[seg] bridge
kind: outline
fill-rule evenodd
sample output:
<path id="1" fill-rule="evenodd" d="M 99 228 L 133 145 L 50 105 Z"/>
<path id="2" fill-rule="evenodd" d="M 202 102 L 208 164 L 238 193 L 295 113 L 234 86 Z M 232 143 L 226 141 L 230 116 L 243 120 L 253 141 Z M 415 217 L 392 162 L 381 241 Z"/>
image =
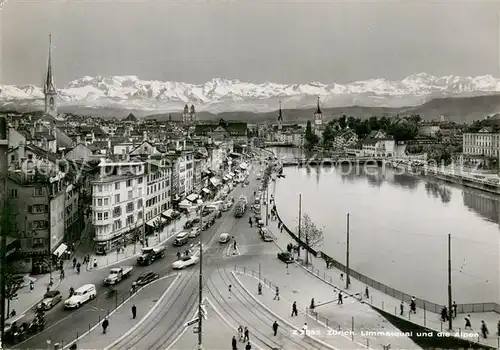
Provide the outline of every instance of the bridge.
<path id="1" fill-rule="evenodd" d="M 293 166 L 316 165 L 338 165 L 350 163 L 352 166 L 353 164 L 360 165 L 382 165 L 389 158 L 377 157 L 355 157 L 333 158 L 308 158 L 288 157 L 284 157 L 279 159 L 283 166 Z"/>

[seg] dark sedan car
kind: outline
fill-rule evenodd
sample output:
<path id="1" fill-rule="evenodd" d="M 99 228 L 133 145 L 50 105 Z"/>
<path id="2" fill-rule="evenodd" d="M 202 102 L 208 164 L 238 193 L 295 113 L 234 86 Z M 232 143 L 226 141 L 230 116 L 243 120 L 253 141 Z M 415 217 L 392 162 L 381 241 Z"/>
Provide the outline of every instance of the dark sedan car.
<path id="1" fill-rule="evenodd" d="M 158 279 L 159 278 L 159 274 L 152 272 L 148 272 L 141 274 L 138 278 L 134 283 L 134 284 L 138 286 L 143 286 L 152 282 Z"/>

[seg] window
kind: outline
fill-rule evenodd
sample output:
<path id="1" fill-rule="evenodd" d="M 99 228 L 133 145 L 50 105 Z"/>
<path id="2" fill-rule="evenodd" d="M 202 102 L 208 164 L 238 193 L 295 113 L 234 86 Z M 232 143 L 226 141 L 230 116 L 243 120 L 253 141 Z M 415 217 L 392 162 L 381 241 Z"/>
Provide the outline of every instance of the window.
<path id="1" fill-rule="evenodd" d="M 115 197 L 115 203 L 119 203 L 120 201 L 120 194 L 116 194 Z"/>
<path id="2" fill-rule="evenodd" d="M 126 207 L 126 211 L 127 213 L 131 213 L 134 209 L 133 202 L 129 202 Z"/>
<path id="3" fill-rule="evenodd" d="M 97 213 L 97 220 L 100 221 L 101 221 L 103 217 L 103 213 Z"/>
<path id="4" fill-rule="evenodd" d="M 143 182 L 143 178 L 141 177 L 139 178 L 138 179 L 138 184 L 142 184 Z"/>
<path id="5" fill-rule="evenodd" d="M 109 198 L 104 198 L 104 204 L 105 206 L 109 205 Z"/>
<path id="6" fill-rule="evenodd" d="M 103 218 L 104 220 L 108 220 L 109 218 L 109 212 L 104 212 L 103 214 Z"/>
<path id="7" fill-rule="evenodd" d="M 139 220 L 143 218 L 143 212 L 141 211 L 139 212 L 138 212 L 137 216 L 137 220 Z"/>
<path id="8" fill-rule="evenodd" d="M 100 192 L 102 192 L 103 188 L 103 186 L 102 185 L 98 185 L 97 187 L 97 191 Z"/>
<path id="9" fill-rule="evenodd" d="M 142 187 L 140 188 L 138 188 L 138 195 L 139 197 L 142 196 Z"/>
<path id="10" fill-rule="evenodd" d="M 133 197 L 133 191 L 131 190 L 129 191 L 128 192 L 128 200 L 131 200 Z"/>
<path id="11" fill-rule="evenodd" d="M 102 199 L 98 199 L 97 203 L 98 201 L 98 206 L 102 206 L 103 200 Z"/>
<path id="12" fill-rule="evenodd" d="M 132 185 L 132 180 L 127 180 L 126 183 L 126 187 L 131 187 Z"/>
<path id="13" fill-rule="evenodd" d="M 119 190 L 120 188 L 120 183 L 118 182 L 116 183 L 115 184 L 115 190 Z"/>
<path id="14" fill-rule="evenodd" d="M 43 196 L 43 188 L 41 187 L 38 187 L 34 188 L 34 196 L 39 197 L 39 196 Z"/>
<path id="15" fill-rule="evenodd" d="M 113 216 L 114 218 L 122 216 L 121 215 L 121 206 L 118 206 L 113 208 Z"/>
<path id="16" fill-rule="evenodd" d="M 127 225 L 132 225 L 134 222 L 133 215 L 129 215 L 128 217 L 127 215 L 126 224 Z"/>
<path id="17" fill-rule="evenodd" d="M 113 230 L 116 230 L 114 231 L 121 229 L 122 225 L 121 220 L 115 220 L 113 224 Z"/>
<path id="18" fill-rule="evenodd" d="M 32 227 L 34 230 L 47 228 L 49 225 L 47 220 L 36 220 L 32 222 Z"/>
<path id="19" fill-rule="evenodd" d="M 143 199 L 138 199 L 137 204 L 137 208 L 141 208 L 143 205 Z"/>

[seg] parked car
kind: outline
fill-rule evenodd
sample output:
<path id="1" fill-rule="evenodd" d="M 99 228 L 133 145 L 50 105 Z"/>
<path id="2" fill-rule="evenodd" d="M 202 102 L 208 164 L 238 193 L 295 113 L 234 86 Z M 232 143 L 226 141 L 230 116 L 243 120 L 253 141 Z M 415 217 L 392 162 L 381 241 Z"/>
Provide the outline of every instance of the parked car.
<path id="1" fill-rule="evenodd" d="M 188 236 L 190 237 L 188 238 L 194 238 L 200 235 L 200 228 L 198 225 L 197 227 L 193 227 L 190 232 Z"/>
<path id="2" fill-rule="evenodd" d="M 292 263 L 294 260 L 293 255 L 289 252 L 279 252 L 277 255 L 278 259 L 286 263 Z"/>
<path id="3" fill-rule="evenodd" d="M 73 294 L 73 295 L 64 302 L 64 307 L 67 309 L 74 308 L 78 308 L 85 303 L 95 298 L 97 293 L 95 285 L 91 284 L 87 284 L 78 288 Z"/>
<path id="4" fill-rule="evenodd" d="M 134 283 L 133 281 L 133 284 L 139 286 L 143 286 L 148 284 L 158 279 L 159 278 L 159 274 L 158 273 L 150 272 L 144 272 L 146 273 L 142 273 Z"/>
<path id="5" fill-rule="evenodd" d="M 267 227 L 261 227 L 260 229 L 259 227 L 259 232 L 262 239 L 266 242 L 270 242 L 274 241 L 274 238 L 270 231 L 269 231 Z"/>
<path id="6" fill-rule="evenodd" d="M 180 260 L 174 262 L 172 266 L 175 269 L 183 269 L 190 266 L 194 265 L 198 262 L 200 258 L 196 255 L 191 255 L 193 256 L 186 256 L 184 257 Z"/>
<path id="7" fill-rule="evenodd" d="M 62 301 L 62 294 L 57 290 L 51 290 L 44 295 L 39 307 L 45 310 L 49 310 L 57 304 Z"/>

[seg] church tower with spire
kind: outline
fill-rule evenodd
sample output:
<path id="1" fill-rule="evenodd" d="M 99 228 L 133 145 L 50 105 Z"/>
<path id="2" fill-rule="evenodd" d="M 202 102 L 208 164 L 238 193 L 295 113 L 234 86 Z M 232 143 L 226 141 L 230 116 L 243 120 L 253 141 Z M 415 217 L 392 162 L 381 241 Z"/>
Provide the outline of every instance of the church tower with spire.
<path id="1" fill-rule="evenodd" d="M 189 108 L 187 104 L 186 104 L 183 111 L 182 119 L 183 123 L 187 123 L 189 120 Z"/>
<path id="2" fill-rule="evenodd" d="M 195 108 L 193 104 L 192 104 L 190 108 L 189 117 L 190 117 L 190 121 L 191 123 L 195 122 L 196 118 Z"/>
<path id="3" fill-rule="evenodd" d="M 51 42 L 51 35 L 49 35 L 49 45 L 48 66 L 46 79 L 44 84 L 45 108 L 45 113 L 49 114 L 55 118 L 57 115 L 57 98 L 58 96 L 54 80 L 53 73 L 51 57 L 51 51 L 52 47 Z"/>
<path id="4" fill-rule="evenodd" d="M 315 131 L 317 134 L 321 132 L 323 128 L 323 115 L 320 106 L 320 98 L 318 95 L 317 100 L 317 108 L 314 114 L 314 127 Z"/>
<path id="5" fill-rule="evenodd" d="M 277 137 L 276 137 L 278 142 L 281 142 L 281 138 L 283 119 L 282 111 L 281 106 L 281 100 L 279 100 L 279 109 L 277 119 L 277 129 L 278 127 L 277 133 Z"/>

